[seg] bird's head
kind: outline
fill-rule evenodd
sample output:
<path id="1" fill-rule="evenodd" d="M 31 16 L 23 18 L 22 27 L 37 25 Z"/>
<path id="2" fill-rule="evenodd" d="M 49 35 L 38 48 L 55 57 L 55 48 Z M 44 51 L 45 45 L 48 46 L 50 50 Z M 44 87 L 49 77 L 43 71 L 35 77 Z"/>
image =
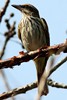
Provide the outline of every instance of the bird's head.
<path id="1" fill-rule="evenodd" d="M 39 13 L 37 9 L 37 8 L 30 4 L 25 4 L 23 5 L 12 5 L 13 7 L 19 10 L 25 15 L 30 16 L 39 17 Z"/>

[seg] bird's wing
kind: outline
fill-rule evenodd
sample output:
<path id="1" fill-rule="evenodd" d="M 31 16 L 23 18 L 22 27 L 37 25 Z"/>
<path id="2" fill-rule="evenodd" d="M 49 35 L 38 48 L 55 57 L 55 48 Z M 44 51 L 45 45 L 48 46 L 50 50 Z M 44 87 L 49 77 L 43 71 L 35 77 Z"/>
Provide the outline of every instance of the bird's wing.
<path id="1" fill-rule="evenodd" d="M 48 27 L 47 23 L 44 18 L 41 18 L 41 20 L 45 33 L 47 45 L 50 46 L 50 39 Z"/>
<path id="2" fill-rule="evenodd" d="M 21 30 L 20 32 L 21 27 L 21 23 L 19 23 L 18 28 L 18 36 L 21 41 L 22 41 L 21 38 Z"/>
<path id="3" fill-rule="evenodd" d="M 20 27 L 20 23 L 18 26 L 18 36 L 21 41 L 21 36 Z"/>

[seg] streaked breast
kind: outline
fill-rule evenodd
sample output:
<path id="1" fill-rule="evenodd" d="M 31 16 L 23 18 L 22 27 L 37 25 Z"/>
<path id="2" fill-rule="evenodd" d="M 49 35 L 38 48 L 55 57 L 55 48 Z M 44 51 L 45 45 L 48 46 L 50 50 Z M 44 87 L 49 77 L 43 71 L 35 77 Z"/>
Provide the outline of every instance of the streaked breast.
<path id="1" fill-rule="evenodd" d="M 46 42 L 44 30 L 42 26 L 41 21 L 39 18 L 29 17 L 24 19 L 23 19 L 21 23 L 22 23 L 21 35 L 22 41 L 24 46 L 27 51 L 35 50 L 41 47 L 46 44 Z"/>

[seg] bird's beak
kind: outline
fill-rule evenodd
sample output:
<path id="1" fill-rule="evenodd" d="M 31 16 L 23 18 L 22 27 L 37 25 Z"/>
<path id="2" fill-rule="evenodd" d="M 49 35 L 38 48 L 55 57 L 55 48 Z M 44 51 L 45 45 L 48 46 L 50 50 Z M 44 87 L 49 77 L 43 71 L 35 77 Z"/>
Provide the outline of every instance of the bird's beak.
<path id="1" fill-rule="evenodd" d="M 21 5 L 12 5 L 13 7 L 21 11 L 22 11 Z"/>

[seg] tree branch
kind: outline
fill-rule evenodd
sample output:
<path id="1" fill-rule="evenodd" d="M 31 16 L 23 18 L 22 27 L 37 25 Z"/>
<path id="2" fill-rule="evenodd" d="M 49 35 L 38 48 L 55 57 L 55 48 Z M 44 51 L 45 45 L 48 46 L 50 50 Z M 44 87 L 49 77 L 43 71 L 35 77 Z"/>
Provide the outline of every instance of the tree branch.
<path id="1" fill-rule="evenodd" d="M 14 90 L 7 92 L 3 92 L 5 93 L 0 94 L 0 100 L 2 100 L 16 95 L 19 94 L 27 92 L 29 90 L 33 89 L 37 87 L 37 83 L 35 81 L 35 83 L 27 85 L 24 87 L 15 88 Z"/>
<path id="2" fill-rule="evenodd" d="M 11 0 L 5 0 L 5 5 L 0 11 L 0 23 L 2 19 L 2 18 L 5 13 L 7 8 L 10 1 Z"/>
<path id="3" fill-rule="evenodd" d="M 60 66 L 67 61 L 67 56 L 59 62 L 56 66 L 53 66 L 55 67 L 51 69 L 49 75 L 50 76 L 58 67 L 59 69 L 59 65 Z"/>
<path id="4" fill-rule="evenodd" d="M 25 93 L 30 90 L 35 89 L 33 88 L 37 88 L 37 82 L 34 82 L 34 83 L 26 85 L 27 86 L 16 88 L 8 92 L 3 92 L 5 93 L 0 94 L 0 100 L 1 100 L 14 96 L 18 94 Z M 67 85 L 66 85 L 59 83 L 58 83 L 54 81 L 51 80 L 53 79 L 48 79 L 47 81 L 48 85 L 53 87 L 60 88 L 67 89 Z"/>
<path id="5" fill-rule="evenodd" d="M 11 37 L 12 37 L 16 34 L 15 29 L 15 23 L 14 21 L 13 25 L 12 25 L 7 33 L 8 35 L 6 37 L 3 48 L 2 47 L 2 51 L 0 55 L 0 59 L 3 57 L 5 50 L 7 44 Z"/>
<path id="6" fill-rule="evenodd" d="M 41 57 L 48 56 L 48 57 L 52 55 L 53 54 L 57 55 L 58 54 L 63 51 L 64 51 L 64 50 L 67 46 L 67 41 L 64 43 L 62 43 L 57 45 L 46 47 L 39 49 L 38 49 L 34 51 L 28 52 L 29 53 L 20 52 L 18 56 L 15 56 L 6 60 L 0 60 L 0 69 L 7 68 L 12 68 L 12 66 L 19 65 L 23 62 L 26 62 L 30 60 L 35 59 L 39 57 Z"/>
<path id="7" fill-rule="evenodd" d="M 2 52 L 0 54 L 0 58 L 1 60 L 5 52 L 6 47 L 8 42 L 11 38 L 12 37 L 14 36 L 16 32 L 15 31 L 15 23 L 14 21 L 13 25 L 10 25 L 9 20 L 8 18 L 8 22 L 6 21 L 7 26 L 11 26 L 10 27 L 9 29 L 8 27 L 8 33 L 7 31 L 5 37 L 6 37 L 2 50 Z M 8 84 L 6 76 L 3 69 L 2 71 L 1 69 L 1 73 L 6 87 L 9 92 L 10 89 L 9 84 Z M 11 99 L 14 100 L 15 100 L 13 96 Z"/>
<path id="8" fill-rule="evenodd" d="M 58 88 L 67 89 L 67 84 L 65 85 L 66 84 L 56 82 L 51 79 L 50 78 L 47 82 L 49 86 Z"/>

